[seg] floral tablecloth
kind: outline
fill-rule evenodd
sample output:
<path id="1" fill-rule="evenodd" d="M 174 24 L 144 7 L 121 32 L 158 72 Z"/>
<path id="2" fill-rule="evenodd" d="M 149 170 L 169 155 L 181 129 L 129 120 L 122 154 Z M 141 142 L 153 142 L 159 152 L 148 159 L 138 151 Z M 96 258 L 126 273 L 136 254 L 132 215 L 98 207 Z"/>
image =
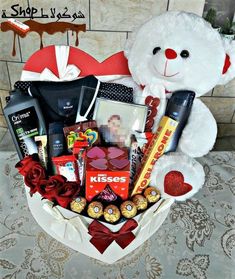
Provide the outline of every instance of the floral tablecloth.
<path id="1" fill-rule="evenodd" d="M 167 219 L 159 230 L 147 241 L 131 254 L 112 265 L 108 265 L 78 253 L 58 242 L 45 233 L 34 220 L 28 208 L 25 195 L 22 179 L 14 167 L 18 156 L 12 152 L 0 152 L 1 163 L 0 168 L 0 191 L 1 196 L 0 205 L 0 253 L 0 278 L 8 279 L 23 278 L 29 279 L 64 278 L 99 279 L 108 278 L 112 279 L 157 278 L 195 278 L 230 279 L 235 278 L 235 166 L 235 152 L 214 152 L 198 160 L 203 164 L 206 174 L 206 182 L 203 188 L 190 200 L 174 204 Z"/>

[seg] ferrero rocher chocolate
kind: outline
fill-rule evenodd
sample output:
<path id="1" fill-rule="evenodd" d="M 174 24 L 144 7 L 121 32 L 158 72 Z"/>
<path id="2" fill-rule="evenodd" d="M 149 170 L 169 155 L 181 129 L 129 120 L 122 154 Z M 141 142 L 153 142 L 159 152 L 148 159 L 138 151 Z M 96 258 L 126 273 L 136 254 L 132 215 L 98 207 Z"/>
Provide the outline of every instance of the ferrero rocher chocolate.
<path id="1" fill-rule="evenodd" d="M 80 196 L 78 197 L 71 202 L 70 205 L 71 210 L 78 213 L 81 213 L 84 209 L 86 205 L 86 199 L 84 197 L 80 197 Z"/>
<path id="2" fill-rule="evenodd" d="M 136 206 L 138 210 L 145 210 L 147 208 L 148 204 L 147 199 L 143 196 L 139 194 L 135 195 L 132 199 L 133 202 Z"/>
<path id="3" fill-rule="evenodd" d="M 137 208 L 135 204 L 131 201 L 126 201 L 122 203 L 120 207 L 122 215 L 126 218 L 133 218 L 136 214 L 137 212 Z"/>
<path id="4" fill-rule="evenodd" d="M 103 215 L 103 207 L 102 203 L 98 202 L 99 201 L 94 201 L 89 204 L 87 212 L 90 217 L 93 218 L 97 219 Z"/>
<path id="5" fill-rule="evenodd" d="M 157 202 L 160 198 L 161 197 L 160 192 L 159 190 L 154 187 L 148 187 L 146 190 L 145 188 L 144 195 L 149 203 L 153 203 Z"/>
<path id="6" fill-rule="evenodd" d="M 113 223 L 119 220 L 120 218 L 120 211 L 117 206 L 113 205 L 108 205 L 104 210 L 104 219 L 108 222 Z"/>

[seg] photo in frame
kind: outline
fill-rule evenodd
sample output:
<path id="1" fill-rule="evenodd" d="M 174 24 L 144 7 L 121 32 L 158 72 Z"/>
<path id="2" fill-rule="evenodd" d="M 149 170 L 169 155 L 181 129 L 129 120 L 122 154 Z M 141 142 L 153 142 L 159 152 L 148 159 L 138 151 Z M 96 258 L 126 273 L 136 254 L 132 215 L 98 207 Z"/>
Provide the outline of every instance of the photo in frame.
<path id="1" fill-rule="evenodd" d="M 110 145 L 117 145 L 121 147 L 125 146 L 128 147 L 130 146 L 130 141 L 131 135 L 135 131 L 144 132 L 147 115 L 148 110 L 147 106 L 141 105 L 132 104 L 121 102 L 109 100 L 101 98 L 97 98 L 93 118 L 97 123 L 101 137 L 105 144 Z"/>

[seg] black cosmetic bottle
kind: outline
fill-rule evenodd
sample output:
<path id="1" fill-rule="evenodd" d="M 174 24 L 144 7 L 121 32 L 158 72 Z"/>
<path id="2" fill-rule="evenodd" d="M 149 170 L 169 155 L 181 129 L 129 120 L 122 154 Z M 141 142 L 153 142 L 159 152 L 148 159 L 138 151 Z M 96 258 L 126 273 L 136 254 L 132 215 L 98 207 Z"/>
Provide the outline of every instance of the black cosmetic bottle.
<path id="1" fill-rule="evenodd" d="M 177 147 L 179 139 L 186 124 L 191 111 L 191 110 L 195 96 L 195 92 L 187 90 L 181 90 L 179 91 L 175 91 L 172 95 L 167 104 L 165 115 L 177 121 L 178 121 L 178 125 L 167 147 L 165 152 L 175 151 Z"/>
<path id="2" fill-rule="evenodd" d="M 20 159 L 21 159 L 28 155 L 38 152 L 36 144 L 34 140 L 35 136 L 46 135 L 46 129 L 44 120 L 38 101 L 30 96 L 25 94 L 19 89 L 14 89 L 16 90 L 10 91 L 10 96 L 6 98 L 7 104 L 4 109 L 4 114 L 10 132 L 18 154 Z"/>
<path id="3" fill-rule="evenodd" d="M 64 155 L 66 143 L 65 145 L 65 139 L 63 131 L 64 125 L 64 123 L 62 122 L 54 122 L 49 124 L 49 133 L 48 131 L 49 137 L 49 154 L 50 158 L 59 156 Z"/>
<path id="4" fill-rule="evenodd" d="M 56 173 L 56 169 L 52 161 L 52 157 L 57 157 L 65 154 L 66 146 L 64 134 L 63 132 L 64 124 L 63 122 L 54 122 L 49 124 L 48 134 L 49 140 L 49 147 L 48 145 L 49 151 L 48 149 L 49 156 L 48 167 L 48 171 L 50 174 L 54 174 Z"/>

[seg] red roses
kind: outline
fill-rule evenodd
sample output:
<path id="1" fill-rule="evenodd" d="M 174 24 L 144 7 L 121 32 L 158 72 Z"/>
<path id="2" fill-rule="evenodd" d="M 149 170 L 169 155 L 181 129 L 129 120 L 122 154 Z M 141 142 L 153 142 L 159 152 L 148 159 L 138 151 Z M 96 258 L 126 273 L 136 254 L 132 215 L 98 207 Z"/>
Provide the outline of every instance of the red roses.
<path id="1" fill-rule="evenodd" d="M 17 168 L 20 174 L 24 176 L 24 181 L 26 185 L 30 188 L 30 193 L 31 195 L 38 191 L 39 183 L 41 180 L 46 179 L 46 172 L 45 170 L 40 163 L 38 158 L 36 154 L 35 155 L 31 155 L 24 158 L 24 159 L 17 163 L 15 167 Z"/>
<path id="2" fill-rule="evenodd" d="M 32 196 L 35 192 L 39 192 L 43 197 L 56 203 L 63 207 L 67 207 L 72 200 L 80 191 L 80 184 L 73 182 L 68 182 L 66 178 L 60 175 L 51 176 L 47 179 L 45 170 L 40 163 L 37 154 L 31 155 L 26 157 L 18 163 L 16 165 L 17 170 L 18 168 L 19 173 L 23 175 L 25 184 L 30 188 L 30 193 Z"/>

